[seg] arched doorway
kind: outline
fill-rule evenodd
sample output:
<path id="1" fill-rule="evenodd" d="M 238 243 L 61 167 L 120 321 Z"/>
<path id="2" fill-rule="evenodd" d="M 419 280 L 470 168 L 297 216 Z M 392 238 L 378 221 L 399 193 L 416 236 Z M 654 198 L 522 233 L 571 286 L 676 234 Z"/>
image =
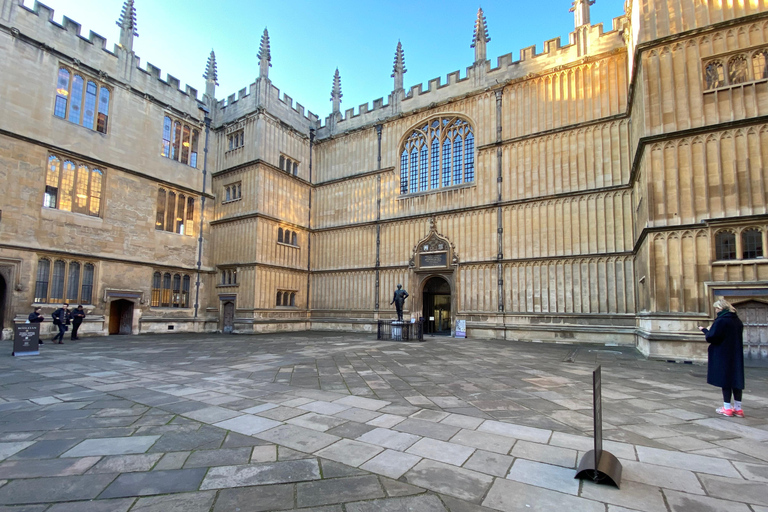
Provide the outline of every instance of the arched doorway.
<path id="1" fill-rule="evenodd" d="M 229 301 L 223 304 L 223 315 L 222 313 L 223 323 L 222 332 L 227 333 L 232 333 L 234 328 L 234 319 L 235 307 L 233 302 Z"/>
<path id="2" fill-rule="evenodd" d="M 5 313 L 6 313 L 5 309 L 7 297 L 7 285 L 6 280 L 4 276 L 0 275 L 0 332 L 5 326 Z"/>
<path id="3" fill-rule="evenodd" d="M 132 325 L 133 319 L 134 303 L 128 300 L 122 299 L 117 300 L 113 300 L 110 305 L 109 322 L 109 335 L 124 334 L 132 334 Z"/>
<path id="4" fill-rule="evenodd" d="M 425 334 L 451 335 L 451 293 L 450 284 L 442 277 L 436 276 L 428 279 L 425 283 L 422 292 L 424 327 Z"/>
<path id="5" fill-rule="evenodd" d="M 743 339 L 745 356 L 755 359 L 768 359 L 768 304 L 760 301 L 750 300 L 750 301 L 734 304 L 744 324 Z"/>

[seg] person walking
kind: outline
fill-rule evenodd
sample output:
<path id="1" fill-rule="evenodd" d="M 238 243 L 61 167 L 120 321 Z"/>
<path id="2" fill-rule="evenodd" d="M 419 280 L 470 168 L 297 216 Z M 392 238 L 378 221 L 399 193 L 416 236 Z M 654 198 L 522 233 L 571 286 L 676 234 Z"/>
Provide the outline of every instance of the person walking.
<path id="1" fill-rule="evenodd" d="M 64 303 L 61 307 L 55 310 L 52 315 L 54 325 L 58 326 L 59 332 L 51 341 L 55 343 L 58 337 L 58 344 L 63 344 L 63 337 L 69 326 L 72 318 L 70 311 L 68 309 L 68 304 Z"/>
<path id="2" fill-rule="evenodd" d="M 730 417 L 744 417 L 742 406 L 742 392 L 745 386 L 743 350 L 743 325 L 736 313 L 736 309 L 724 299 L 719 299 L 713 305 L 717 317 L 709 328 L 699 327 L 709 344 L 708 351 L 708 360 L 707 383 L 721 388 L 723 395 L 723 406 L 716 409 L 716 413 Z M 732 395 L 734 400 L 733 407 L 731 403 Z"/>
<path id="3" fill-rule="evenodd" d="M 40 323 L 44 321 L 44 317 L 41 313 L 42 308 L 36 307 L 33 312 L 29 314 L 27 322 L 30 323 Z M 39 344 L 45 344 L 39 337 L 39 333 L 38 331 Z"/>
<path id="4" fill-rule="evenodd" d="M 78 340 L 78 330 L 86 315 L 82 305 L 78 305 L 78 306 L 72 313 L 72 324 L 73 326 L 71 336 L 71 340 Z"/>

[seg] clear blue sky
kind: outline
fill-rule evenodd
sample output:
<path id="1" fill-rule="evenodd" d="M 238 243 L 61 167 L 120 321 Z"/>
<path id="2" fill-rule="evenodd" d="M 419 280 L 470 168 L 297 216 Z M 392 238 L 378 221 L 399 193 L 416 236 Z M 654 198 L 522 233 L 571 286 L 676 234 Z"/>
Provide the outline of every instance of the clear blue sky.
<path id="1" fill-rule="evenodd" d="M 474 60 L 474 50 L 470 47 L 478 3 L 454 0 L 400 1 L 341 0 L 327 1 L 293 0 L 273 1 L 237 0 L 135 0 L 139 36 L 133 45 L 143 67 L 149 62 L 177 78 L 202 92 L 205 88 L 202 76 L 210 50 L 214 49 L 217 57 L 219 84 L 216 97 L 222 99 L 250 85 L 258 75 L 258 48 L 263 29 L 267 27 L 270 35 L 272 64 L 269 77 L 276 86 L 323 119 L 331 111 L 330 94 L 334 70 L 339 67 L 342 84 L 342 111 L 382 97 L 385 101 L 393 86 L 391 75 L 397 41 L 402 41 L 406 60 L 405 89 L 422 82 L 425 89 L 429 80 L 460 69 L 462 76 Z M 573 14 L 569 12 L 570 0 L 486 0 L 479 4 L 485 12 L 491 41 L 488 46 L 488 57 L 495 68 L 497 56 L 509 53 L 517 60 L 521 48 L 535 45 L 540 52 L 544 41 L 560 36 L 564 45 L 568 43 L 567 35 L 573 28 Z M 118 40 L 119 30 L 116 23 L 124 0 L 44 0 L 55 12 L 54 19 L 60 23 L 64 15 L 82 24 L 84 37 L 91 30 L 107 38 L 110 50 Z M 623 0 L 599 0 L 591 9 L 591 24 L 603 23 L 605 31 L 611 30 L 611 18 L 623 15 Z M 30 8 L 34 0 L 25 0 Z"/>

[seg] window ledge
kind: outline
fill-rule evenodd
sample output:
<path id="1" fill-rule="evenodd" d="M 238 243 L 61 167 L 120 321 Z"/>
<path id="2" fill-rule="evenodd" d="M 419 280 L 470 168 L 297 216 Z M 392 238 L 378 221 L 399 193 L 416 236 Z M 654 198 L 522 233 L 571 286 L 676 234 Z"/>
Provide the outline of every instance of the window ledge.
<path id="1" fill-rule="evenodd" d="M 236 202 L 242 200 L 242 197 L 238 197 L 238 198 L 228 200 L 224 200 L 223 199 L 222 204 L 227 204 Z"/>
<path id="2" fill-rule="evenodd" d="M 289 244 L 282 242 L 276 242 L 278 246 L 279 245 L 291 248 L 298 249 L 300 248 L 300 246 L 291 244 Z"/>
<path id="3" fill-rule="evenodd" d="M 442 187 L 435 189 L 430 189 L 423 191 L 415 192 L 406 194 L 402 194 L 396 199 L 403 200 L 433 194 L 437 194 L 443 192 L 449 192 L 466 189 L 473 188 L 477 186 L 475 181 L 465 183 L 458 185 L 454 185 L 447 187 Z"/>
<path id="4" fill-rule="evenodd" d="M 746 81 L 735 84 L 730 84 L 711 89 L 704 90 L 703 94 L 726 91 L 735 88 L 762 83 L 768 82 L 768 78 L 760 78 L 762 79 L 752 80 Z"/>
<path id="5" fill-rule="evenodd" d="M 191 306 L 183 307 L 158 306 L 150 306 L 151 311 L 152 310 L 167 310 L 171 311 L 186 310 L 191 310 L 192 308 Z"/>
<path id="6" fill-rule="evenodd" d="M 194 235 L 192 234 L 183 234 L 177 233 L 174 231 L 168 231 L 161 229 L 156 228 L 155 231 L 157 233 L 164 233 L 169 235 L 173 235 L 185 237 L 191 237 Z"/>
<path id="7" fill-rule="evenodd" d="M 216 288 L 228 288 L 239 287 L 239 283 L 235 283 L 237 284 L 218 284 L 217 283 Z"/>
<path id="8" fill-rule="evenodd" d="M 245 146 L 241 146 L 234 148 L 225 150 L 225 155 L 228 156 L 232 153 L 236 152 L 239 150 L 243 149 Z"/>
<path id="9" fill-rule="evenodd" d="M 86 224 L 90 223 L 94 226 L 101 226 L 103 223 L 103 219 L 97 216 L 93 216 L 86 214 L 68 211 L 55 208 L 51 208 L 43 206 L 41 215 L 45 220 L 53 220 L 62 217 L 66 217 L 73 216 Z"/>
<path id="10" fill-rule="evenodd" d="M 757 257 L 759 258 L 747 259 L 718 260 L 712 262 L 713 266 L 739 265 L 744 264 L 768 264 L 768 260 L 764 257 Z"/>

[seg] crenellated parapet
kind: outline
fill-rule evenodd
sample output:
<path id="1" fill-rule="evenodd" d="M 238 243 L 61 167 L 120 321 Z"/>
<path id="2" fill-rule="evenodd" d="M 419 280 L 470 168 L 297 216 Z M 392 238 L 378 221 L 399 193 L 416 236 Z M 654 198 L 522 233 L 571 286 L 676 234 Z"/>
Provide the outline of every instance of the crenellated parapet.
<path id="1" fill-rule="evenodd" d="M 65 64 L 75 65 L 91 71 L 103 79 L 119 83 L 171 108 L 187 114 L 192 117 L 199 117 L 199 101 L 197 89 L 188 85 L 182 86 L 181 81 L 169 74 L 162 78 L 160 69 L 147 62 L 146 69 L 139 68 L 140 58 L 120 44 L 115 44 L 112 50 L 108 49 L 106 38 L 92 31 L 85 38 L 81 32 L 82 25 L 64 15 L 61 25 L 54 20 L 54 10 L 36 1 L 30 9 L 19 2 L 7 0 L 10 4 L 3 4 L 3 9 L 8 9 L 7 18 L 0 19 L 0 26 L 4 26 L 15 36 L 58 58 Z M 132 32 L 136 28 L 129 23 L 129 28 Z M 131 16 L 132 24 L 136 21 Z"/>
<path id="2" fill-rule="evenodd" d="M 463 77 L 460 70 L 449 73 L 444 82 L 442 76 L 429 80 L 426 90 L 422 83 L 411 86 L 395 109 L 392 93 L 388 96 L 386 104 L 382 98 L 361 105 L 356 109 L 350 108 L 332 124 L 330 115 L 316 133 L 319 140 L 335 134 L 358 129 L 380 123 L 385 120 L 449 102 L 456 99 L 485 90 L 532 78 L 571 66 L 579 65 L 611 52 L 620 51 L 627 47 L 622 32 L 626 22 L 625 15 L 613 19 L 611 31 L 604 33 L 603 24 L 586 25 L 570 34 L 568 44 L 563 46 L 559 37 L 544 42 L 543 51 L 537 52 L 535 45 L 521 49 L 519 60 L 514 61 L 511 53 L 498 57 L 496 66 L 492 68 L 489 60 L 467 67 Z M 588 54 L 582 52 L 586 46 Z"/>

